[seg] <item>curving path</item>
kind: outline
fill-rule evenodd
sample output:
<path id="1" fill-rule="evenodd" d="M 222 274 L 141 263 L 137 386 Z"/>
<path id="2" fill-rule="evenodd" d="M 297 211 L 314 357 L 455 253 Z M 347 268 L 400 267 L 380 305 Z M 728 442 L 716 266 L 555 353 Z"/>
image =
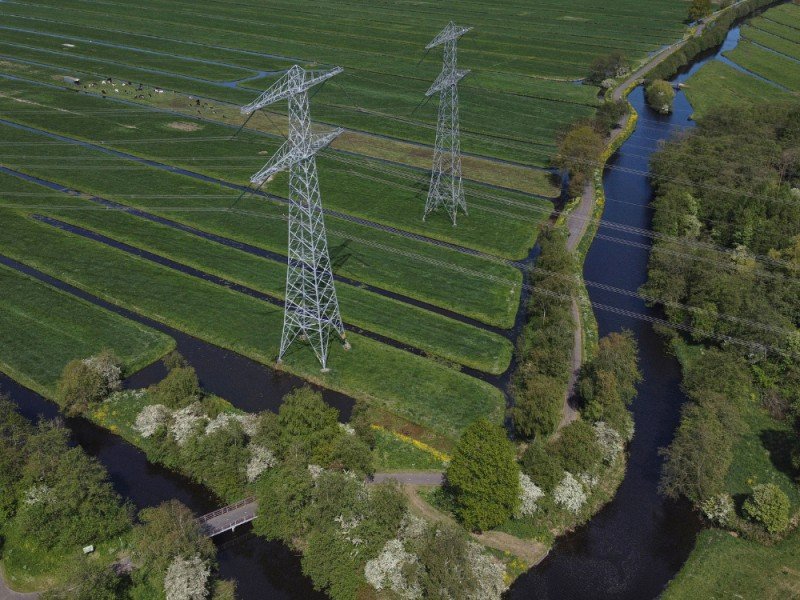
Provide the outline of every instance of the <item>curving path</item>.
<path id="1" fill-rule="evenodd" d="M 21 592 L 17 592 L 9 588 L 3 577 L 2 571 L 0 571 L 0 600 L 31 600 L 39 598 L 39 592 L 31 592 L 25 593 Z"/>

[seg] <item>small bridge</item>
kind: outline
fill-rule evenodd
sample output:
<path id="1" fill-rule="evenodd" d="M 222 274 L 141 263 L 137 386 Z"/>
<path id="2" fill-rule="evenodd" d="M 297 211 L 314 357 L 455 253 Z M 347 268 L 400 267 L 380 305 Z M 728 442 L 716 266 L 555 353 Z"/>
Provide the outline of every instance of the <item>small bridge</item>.
<path id="1" fill-rule="evenodd" d="M 200 526 L 203 533 L 209 537 L 213 537 L 222 533 L 233 530 L 239 526 L 252 521 L 257 517 L 257 510 L 258 506 L 255 497 L 249 497 L 209 513 L 198 518 L 197 522 Z"/>
<path id="2" fill-rule="evenodd" d="M 258 504 L 255 497 L 249 497 L 209 513 L 198 518 L 197 522 L 201 527 L 202 532 L 209 537 L 213 537 L 225 532 L 233 530 L 239 526 L 252 521 L 257 517 Z M 442 485 L 445 475 L 440 471 L 410 471 L 408 472 L 376 473 L 365 482 L 369 484 L 377 484 L 386 482 L 394 479 L 403 485 Z"/>

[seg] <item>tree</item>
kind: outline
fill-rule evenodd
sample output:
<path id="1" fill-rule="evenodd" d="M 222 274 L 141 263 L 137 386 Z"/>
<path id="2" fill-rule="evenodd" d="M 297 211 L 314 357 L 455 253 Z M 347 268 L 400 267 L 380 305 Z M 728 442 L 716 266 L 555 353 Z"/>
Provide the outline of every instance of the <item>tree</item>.
<path id="1" fill-rule="evenodd" d="M 623 51 L 615 50 L 606 55 L 600 56 L 594 59 L 590 66 L 587 82 L 593 84 L 600 84 L 607 79 L 611 79 L 622 76 L 628 72 L 628 61 Z"/>
<path id="2" fill-rule="evenodd" d="M 776 534 L 785 531 L 789 525 L 790 502 L 786 493 L 776 484 L 769 483 L 757 485 L 753 488 L 752 496 L 745 501 L 743 507 L 745 513 L 752 519 L 762 524 L 770 534 Z"/>
<path id="3" fill-rule="evenodd" d="M 485 530 L 498 525 L 511 516 L 519 503 L 519 479 L 514 450 L 503 429 L 484 418 L 480 418 L 471 424 L 464 432 L 457 444 L 446 474 L 448 485 L 454 496 L 457 517 L 470 529 Z"/>
<path id="4" fill-rule="evenodd" d="M 691 23 L 697 21 L 709 15 L 713 12 L 711 0 L 692 0 L 688 13 L 688 19 Z"/>
<path id="5" fill-rule="evenodd" d="M 278 413 L 278 430 L 277 449 L 279 456 L 285 458 L 290 454 L 296 455 L 316 464 L 327 464 L 330 460 L 331 445 L 336 438 L 344 434 L 338 425 L 338 410 L 325 404 L 320 393 L 307 386 L 294 390 L 286 395 Z"/>
<path id="6" fill-rule="evenodd" d="M 289 459 L 283 464 L 264 473 L 258 480 L 256 486 L 256 495 L 259 505 L 259 518 L 253 522 L 254 531 L 270 540 L 279 540 L 289 543 L 304 531 L 306 521 L 304 512 L 311 500 L 314 482 L 304 462 Z"/>
<path id="7" fill-rule="evenodd" d="M 594 169 L 598 167 L 598 160 L 604 148 L 604 143 L 601 135 L 597 133 L 590 124 L 578 123 L 569 130 L 560 140 L 557 153 L 554 162 L 555 166 L 570 174 L 569 192 L 573 197 L 581 194 L 585 185 Z"/>
<path id="8" fill-rule="evenodd" d="M 564 427 L 554 445 L 554 449 L 560 457 L 563 468 L 573 474 L 592 473 L 596 470 L 603 458 L 603 452 L 599 444 L 593 427 L 584 420 L 576 420 Z"/>
<path id="9" fill-rule="evenodd" d="M 499 600 L 505 588 L 503 580 L 504 569 L 493 560 L 483 554 L 479 545 L 468 539 L 464 532 L 453 526 L 445 523 L 436 523 L 427 527 L 422 536 L 414 543 L 413 548 L 419 559 L 417 578 L 422 592 L 421 597 L 432 600 L 449 600 L 453 598 L 463 598 L 469 600 Z"/>
<path id="10" fill-rule="evenodd" d="M 205 600 L 209 593 L 208 585 L 210 576 L 210 567 L 199 555 L 186 559 L 179 555 L 173 559 L 167 570 L 164 580 L 164 588 L 166 600 Z"/>
<path id="11" fill-rule="evenodd" d="M 660 450 L 665 459 L 662 469 L 660 488 L 663 493 L 672 498 L 684 495 L 697 506 L 709 498 L 721 494 L 725 489 L 725 479 L 733 458 L 733 432 L 719 417 L 715 409 L 724 410 L 727 402 L 724 396 L 716 395 L 713 399 L 709 398 L 703 407 L 691 401 L 684 406 L 680 423 L 670 447 Z"/>
<path id="12" fill-rule="evenodd" d="M 669 114 L 672 110 L 673 103 L 675 96 L 675 92 L 671 84 L 666 81 L 657 79 L 652 81 L 646 86 L 645 91 L 647 101 L 652 109 L 662 114 Z"/>
<path id="13" fill-rule="evenodd" d="M 149 387 L 148 392 L 153 403 L 162 404 L 173 409 L 181 409 L 198 400 L 203 395 L 194 367 L 179 367 L 172 368 L 165 378 L 156 384 Z"/>
<path id="14" fill-rule="evenodd" d="M 66 415 L 73 416 L 84 414 L 92 404 L 101 401 L 108 391 L 106 383 L 101 373 L 82 360 L 72 360 L 65 366 L 57 385 L 57 395 Z"/>
<path id="15" fill-rule="evenodd" d="M 26 447 L 27 457 L 20 488 L 25 491 L 25 498 L 18 506 L 15 522 L 16 529 L 29 542 L 43 549 L 64 548 L 78 544 L 95 543 L 112 538 L 130 528 L 130 512 L 108 480 L 107 472 L 95 459 L 87 456 L 80 447 L 68 447 L 68 434 L 62 427 L 43 421 L 28 439 Z"/>
<path id="16" fill-rule="evenodd" d="M 564 385 L 559 381 L 545 375 L 535 374 L 531 376 L 518 377 L 515 393 L 515 403 L 511 410 L 511 414 L 516 434 L 523 438 L 548 437 L 555 432 L 561 420 L 565 398 Z M 525 372 L 521 369 L 520 374 Z"/>
<path id="17" fill-rule="evenodd" d="M 554 451 L 551 444 L 539 441 L 535 441 L 528 446 L 522 457 L 521 462 L 522 471 L 530 477 L 532 481 L 549 494 L 559 483 L 563 477 L 564 469 L 560 455 Z"/>
<path id="18" fill-rule="evenodd" d="M 213 567 L 216 556 L 215 546 L 211 540 L 203 534 L 192 511 L 177 500 L 169 500 L 156 507 L 143 509 L 139 514 L 140 525 L 134 528 L 132 537 L 133 557 L 136 567 L 131 574 L 135 583 L 156 590 L 163 590 L 165 575 L 176 557 L 198 557 Z"/>

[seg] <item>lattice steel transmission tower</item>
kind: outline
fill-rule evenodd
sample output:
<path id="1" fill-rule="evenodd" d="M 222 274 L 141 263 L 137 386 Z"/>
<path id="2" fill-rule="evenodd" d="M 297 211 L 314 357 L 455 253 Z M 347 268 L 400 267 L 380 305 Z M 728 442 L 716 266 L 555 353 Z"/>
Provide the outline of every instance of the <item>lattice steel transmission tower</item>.
<path id="1" fill-rule="evenodd" d="M 315 155 L 341 133 L 342 128 L 325 134 L 314 134 L 311 130 L 308 90 L 341 72 L 339 67 L 326 71 L 307 70 L 295 65 L 280 79 L 251 103 L 241 109 L 242 114 L 250 115 L 255 111 L 281 100 L 288 100 L 289 132 L 287 140 L 264 167 L 251 177 L 251 183 L 261 185 L 276 173 L 288 169 L 290 173 L 290 195 L 288 229 L 288 262 L 283 329 L 278 359 L 279 364 L 288 348 L 298 336 L 308 341 L 321 364 L 323 371 L 327 371 L 327 356 L 330 336 L 333 332 L 343 340 L 346 349 L 350 348 L 341 319 L 328 250 Z"/>
<path id="2" fill-rule="evenodd" d="M 430 186 L 426 202 L 423 220 L 440 206 L 445 207 L 455 227 L 458 210 L 463 210 L 467 215 L 467 208 L 463 190 L 459 127 L 458 82 L 468 74 L 470 70 L 461 70 L 457 68 L 457 40 L 473 28 L 458 26 L 451 21 L 426 47 L 426 51 L 443 44 L 443 69 L 426 93 L 427 98 L 439 92 L 440 98 L 438 112 L 436 140 Z"/>

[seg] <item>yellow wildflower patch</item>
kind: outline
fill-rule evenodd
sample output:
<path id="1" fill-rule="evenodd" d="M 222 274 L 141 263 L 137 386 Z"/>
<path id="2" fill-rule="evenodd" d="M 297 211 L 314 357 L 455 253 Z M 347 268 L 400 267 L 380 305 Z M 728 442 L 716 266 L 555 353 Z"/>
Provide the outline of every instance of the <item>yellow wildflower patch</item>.
<path id="1" fill-rule="evenodd" d="M 370 426 L 373 428 L 371 429 L 383 431 L 391 435 L 400 441 L 414 446 L 420 450 L 430 454 L 440 461 L 445 463 L 449 463 L 451 459 L 450 456 L 424 443 L 409 436 L 393 431 L 388 430 L 380 425 L 374 424 Z"/>

